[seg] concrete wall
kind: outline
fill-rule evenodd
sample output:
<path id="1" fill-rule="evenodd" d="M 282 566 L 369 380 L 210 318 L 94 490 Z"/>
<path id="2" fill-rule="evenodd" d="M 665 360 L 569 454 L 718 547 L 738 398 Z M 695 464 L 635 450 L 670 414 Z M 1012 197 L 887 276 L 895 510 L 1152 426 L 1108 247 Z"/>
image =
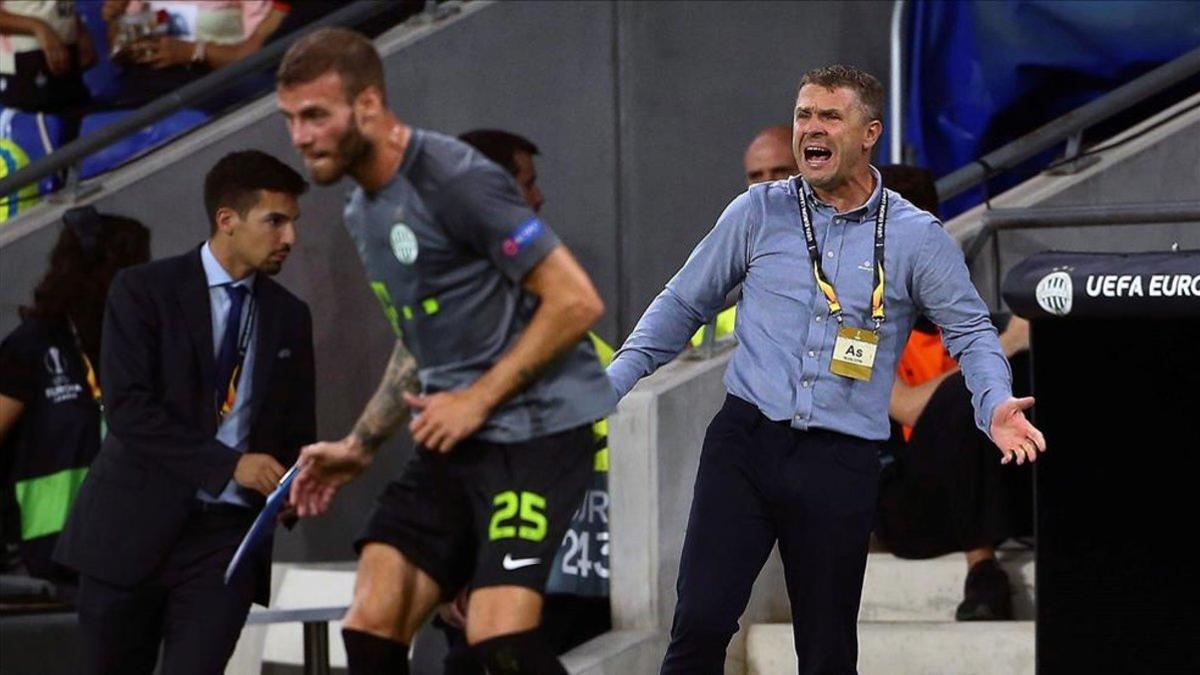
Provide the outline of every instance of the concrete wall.
<path id="1" fill-rule="evenodd" d="M 798 80 L 807 69 L 838 62 L 862 66 L 887 84 L 890 2 L 617 2 L 620 130 L 620 219 L 619 224 L 621 296 L 617 299 L 620 335 L 630 331 L 641 313 L 712 225 L 725 206 L 745 187 L 741 159 L 745 147 L 760 127 L 790 122 Z"/>

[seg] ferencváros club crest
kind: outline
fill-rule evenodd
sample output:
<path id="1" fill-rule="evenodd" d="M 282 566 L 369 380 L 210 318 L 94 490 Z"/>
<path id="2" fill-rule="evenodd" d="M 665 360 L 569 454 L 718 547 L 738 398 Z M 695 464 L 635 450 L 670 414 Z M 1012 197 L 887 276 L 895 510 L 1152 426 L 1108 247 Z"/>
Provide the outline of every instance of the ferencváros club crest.
<path id="1" fill-rule="evenodd" d="M 1073 296 L 1073 284 L 1070 275 L 1062 270 L 1045 275 L 1038 283 L 1035 290 L 1036 300 L 1039 306 L 1048 313 L 1059 316 L 1065 316 L 1071 311 Z"/>
<path id="2" fill-rule="evenodd" d="M 419 250 L 417 236 L 405 223 L 397 223 L 392 228 L 390 234 L 390 242 L 393 253 L 399 262 L 406 265 L 410 265 L 417 259 Z"/>

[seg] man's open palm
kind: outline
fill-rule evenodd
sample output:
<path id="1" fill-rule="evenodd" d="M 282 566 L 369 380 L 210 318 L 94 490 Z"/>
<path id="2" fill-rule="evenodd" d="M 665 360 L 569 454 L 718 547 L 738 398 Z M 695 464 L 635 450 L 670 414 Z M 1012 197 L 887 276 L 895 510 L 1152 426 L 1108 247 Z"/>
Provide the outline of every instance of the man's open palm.
<path id="1" fill-rule="evenodd" d="M 1035 461 L 1039 453 L 1044 452 L 1047 447 L 1043 434 L 1027 420 L 1024 411 L 1034 406 L 1034 397 L 1010 398 L 1000 404 L 994 411 L 990 429 L 992 439 L 1003 454 L 1002 463 L 1007 464 L 1015 458 L 1017 464 L 1022 464 L 1027 460 L 1031 462 Z"/>

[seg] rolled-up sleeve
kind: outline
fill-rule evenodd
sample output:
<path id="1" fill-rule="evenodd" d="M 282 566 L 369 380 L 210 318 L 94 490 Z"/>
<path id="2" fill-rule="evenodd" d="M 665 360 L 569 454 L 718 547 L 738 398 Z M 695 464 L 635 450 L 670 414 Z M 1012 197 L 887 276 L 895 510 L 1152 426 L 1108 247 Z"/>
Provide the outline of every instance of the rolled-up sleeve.
<path id="1" fill-rule="evenodd" d="M 615 356 L 607 371 L 616 395 L 621 398 L 641 379 L 676 357 L 684 348 L 695 331 L 722 310 L 727 294 L 743 280 L 748 267 L 753 234 L 761 217 L 761 199 L 754 190 L 741 194 L 728 205 L 713 228 L 695 248 L 683 266 L 650 305 Z"/>
<path id="2" fill-rule="evenodd" d="M 990 320 L 986 307 L 971 280 L 961 249 L 936 221 L 930 221 L 925 230 L 914 270 L 913 296 L 918 307 L 942 329 L 942 339 L 948 351 L 959 363 L 972 397 L 976 424 L 989 438 L 992 416 L 997 406 L 1011 396 L 1011 370 L 1001 348 L 997 333 Z"/>

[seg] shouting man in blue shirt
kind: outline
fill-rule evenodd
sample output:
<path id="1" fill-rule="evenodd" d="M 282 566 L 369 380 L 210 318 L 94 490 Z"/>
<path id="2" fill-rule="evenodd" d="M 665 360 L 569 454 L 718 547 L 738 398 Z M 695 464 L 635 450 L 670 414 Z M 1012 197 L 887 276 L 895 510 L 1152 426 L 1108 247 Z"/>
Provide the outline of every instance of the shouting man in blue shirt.
<path id="1" fill-rule="evenodd" d="M 726 644 L 736 630 L 758 572 L 778 540 L 791 606 L 800 673 L 855 673 L 857 655 L 856 623 L 879 477 L 878 448 L 889 437 L 888 404 L 897 362 L 918 312 L 940 325 L 948 349 L 959 362 L 971 393 L 978 426 L 998 445 L 1005 463 L 1031 461 L 1045 448 L 1044 438 L 1023 416 L 1034 400 L 1012 398 L 1010 371 L 985 307 L 972 284 L 960 250 L 935 219 L 885 187 L 868 158 L 882 131 L 883 90 L 877 78 L 852 67 L 834 66 L 811 71 L 802 78 L 794 112 L 793 145 L 801 177 L 755 185 L 736 198 L 643 316 L 607 371 L 618 396 L 683 350 L 691 334 L 719 311 L 728 291 L 742 283 L 735 334 L 739 344 L 725 377 L 728 399 L 709 427 L 702 452 L 677 585 L 678 601 L 662 673 L 722 673 Z"/>

